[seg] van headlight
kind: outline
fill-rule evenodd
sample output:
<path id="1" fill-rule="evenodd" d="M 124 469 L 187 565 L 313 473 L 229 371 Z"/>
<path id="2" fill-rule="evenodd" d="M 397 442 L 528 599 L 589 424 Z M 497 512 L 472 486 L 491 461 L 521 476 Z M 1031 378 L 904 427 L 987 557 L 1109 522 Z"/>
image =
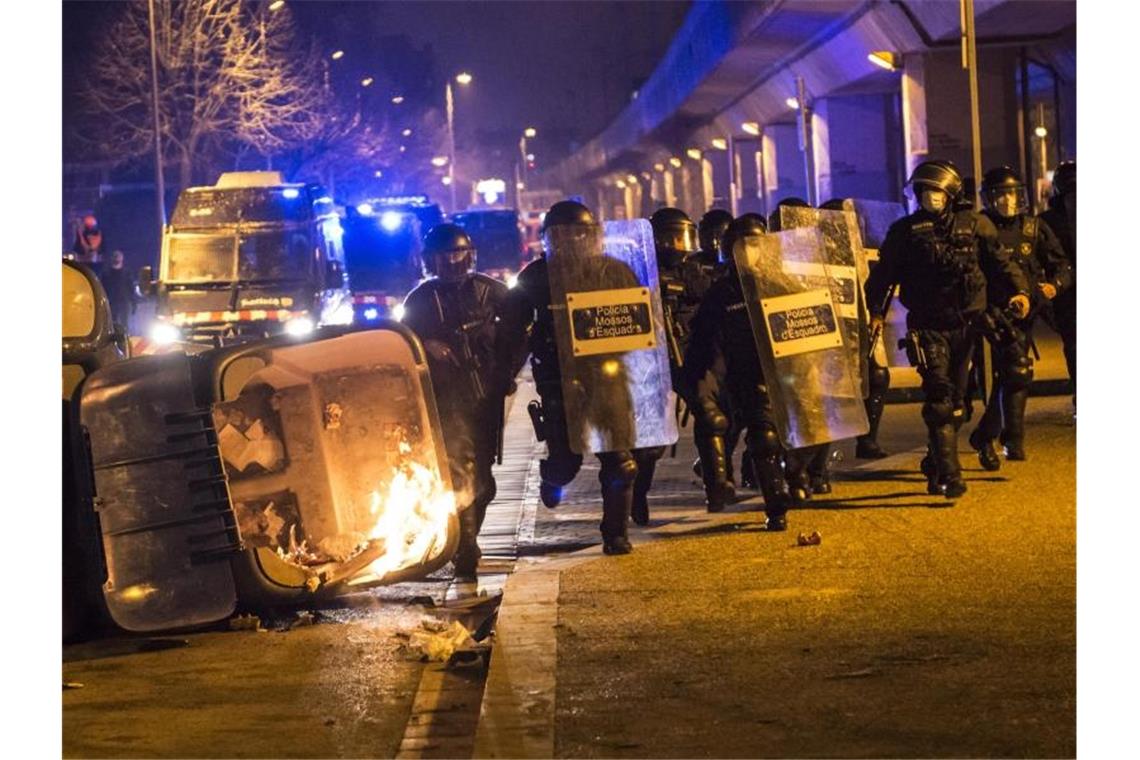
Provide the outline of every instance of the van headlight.
<path id="1" fill-rule="evenodd" d="M 314 322 L 311 318 L 302 316 L 290 319 L 285 324 L 284 329 L 287 334 L 294 337 L 302 337 L 312 333 L 315 328 Z"/>
<path id="2" fill-rule="evenodd" d="M 149 333 L 150 340 L 155 344 L 166 346 L 180 341 L 182 337 L 181 330 L 174 325 L 166 322 L 155 322 L 151 327 Z"/>

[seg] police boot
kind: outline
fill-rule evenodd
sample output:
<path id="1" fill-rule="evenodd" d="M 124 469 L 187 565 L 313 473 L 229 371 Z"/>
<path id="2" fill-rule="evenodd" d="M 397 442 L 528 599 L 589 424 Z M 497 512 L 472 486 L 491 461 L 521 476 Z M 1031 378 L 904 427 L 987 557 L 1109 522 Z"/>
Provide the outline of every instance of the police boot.
<path id="1" fill-rule="evenodd" d="M 741 475 L 740 484 L 742 488 L 753 490 L 758 490 L 760 487 L 756 476 L 755 467 L 751 457 L 747 454 L 742 458 L 741 467 Z"/>
<path id="2" fill-rule="evenodd" d="M 961 475 L 961 468 L 957 448 L 957 428 L 952 424 L 944 424 L 936 427 L 932 432 L 932 439 L 935 445 L 933 458 L 938 472 L 938 482 L 942 495 L 949 499 L 957 498 L 965 494 L 967 489 Z"/>
<path id="3" fill-rule="evenodd" d="M 708 513 L 722 512 L 726 505 L 735 500 L 735 491 L 728 481 L 725 437 L 714 435 L 699 438 L 697 442 L 701 463 Z"/>
<path id="4" fill-rule="evenodd" d="M 830 478 L 830 462 L 832 454 L 830 445 L 823 445 L 812 457 L 808 465 L 809 482 L 811 494 L 830 494 L 832 490 Z"/>
<path id="5" fill-rule="evenodd" d="M 778 457 L 772 456 L 760 457 L 748 452 L 745 458 L 750 459 L 755 458 L 753 466 L 759 480 L 759 486 L 763 496 L 767 518 L 767 530 L 772 531 L 781 531 L 786 529 L 786 513 L 791 503 L 791 494 Z"/>
<path id="6" fill-rule="evenodd" d="M 979 424 L 970 435 L 968 440 L 971 447 L 977 451 L 980 464 L 986 471 L 999 471 L 1001 463 L 993 444 L 993 440 L 983 434 L 981 425 Z"/>
<path id="7" fill-rule="evenodd" d="M 855 455 L 856 459 L 868 459 L 872 460 L 885 458 L 889 455 L 877 442 L 878 431 L 883 411 L 884 403 L 883 397 L 873 394 L 866 399 L 865 404 L 869 425 L 869 430 L 867 434 L 857 437 Z"/>
<path id="8" fill-rule="evenodd" d="M 631 517 L 634 523 L 643 527 L 649 524 L 649 509 L 647 499 L 648 493 L 651 487 L 657 461 L 653 461 L 639 461 L 638 473 L 634 481 L 631 508 Z"/>
<path id="9" fill-rule="evenodd" d="M 563 492 L 562 488 L 543 480 L 540 485 L 540 497 L 542 502 L 547 508 L 552 509 L 556 508 L 560 503 L 562 498 Z"/>
<path id="10" fill-rule="evenodd" d="M 478 526 L 478 521 L 475 507 L 471 506 L 460 512 L 458 517 L 460 530 L 459 546 L 453 559 L 456 581 L 474 582 L 477 578 L 477 568 L 482 554 L 477 542 Z"/>
<path id="11" fill-rule="evenodd" d="M 941 494 L 941 490 L 938 480 L 938 471 L 933 452 L 934 452 L 933 432 L 929 432 L 928 449 L 920 463 L 920 470 L 927 480 L 927 493 L 931 495 L 937 495 Z"/>
<path id="12" fill-rule="evenodd" d="M 627 525 L 632 505 L 633 490 L 629 483 L 609 488 L 603 488 L 603 519 L 600 527 L 603 539 L 603 550 L 606 555 L 626 554 L 633 550 L 627 535 Z"/>
<path id="13" fill-rule="evenodd" d="M 1012 393 L 1008 393 L 1003 400 L 1003 412 L 1005 419 L 1005 428 L 1001 435 L 1001 441 L 1004 446 L 1007 459 L 1013 461 L 1025 461 L 1027 457 L 1024 448 L 1024 436 L 1025 432 L 1024 421 L 1028 395 L 1028 389 L 1023 389 Z"/>

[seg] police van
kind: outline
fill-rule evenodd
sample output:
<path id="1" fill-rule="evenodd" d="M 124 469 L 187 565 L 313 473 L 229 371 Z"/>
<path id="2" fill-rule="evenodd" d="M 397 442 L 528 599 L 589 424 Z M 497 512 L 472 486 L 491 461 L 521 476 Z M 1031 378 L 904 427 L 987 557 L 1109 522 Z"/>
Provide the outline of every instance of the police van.
<path id="1" fill-rule="evenodd" d="M 224 172 L 214 186 L 187 188 L 180 195 L 168 226 L 164 228 L 158 277 L 147 266 L 139 273 L 142 292 L 156 296 L 156 321 L 151 330 L 151 341 L 161 344 L 179 341 L 204 342 L 219 346 L 284 333 L 302 336 L 320 325 L 352 323 L 352 303 L 344 260 L 341 225 L 332 200 L 318 184 L 286 183 L 279 172 Z"/>

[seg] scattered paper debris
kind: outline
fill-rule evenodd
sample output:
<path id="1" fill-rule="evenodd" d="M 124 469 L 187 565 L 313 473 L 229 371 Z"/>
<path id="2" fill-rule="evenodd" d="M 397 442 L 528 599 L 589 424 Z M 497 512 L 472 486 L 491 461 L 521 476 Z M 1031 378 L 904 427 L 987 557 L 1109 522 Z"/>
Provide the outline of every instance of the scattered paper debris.
<path id="1" fill-rule="evenodd" d="M 259 617 L 255 615 L 250 614 L 246 615 L 239 615 L 230 619 L 229 624 L 230 630 L 237 631 L 247 630 L 250 631 L 262 631 L 261 621 Z"/>
<path id="2" fill-rule="evenodd" d="M 797 545 L 802 547 L 809 546 L 817 546 L 821 544 L 822 540 L 821 534 L 817 531 L 813 531 L 809 536 L 801 532 L 797 538 Z"/>
<path id="3" fill-rule="evenodd" d="M 461 622 L 455 621 L 448 625 L 439 620 L 421 620 L 420 629 L 409 634 L 408 651 L 415 654 L 421 661 L 444 662 L 450 666 L 464 666 L 485 660 L 485 653 L 489 650 L 489 646 L 475 641 L 468 630 Z"/>
<path id="4" fill-rule="evenodd" d="M 341 425 L 341 419 L 343 411 L 342 407 L 333 401 L 325 405 L 323 416 L 325 430 L 332 430 L 339 429 Z"/>

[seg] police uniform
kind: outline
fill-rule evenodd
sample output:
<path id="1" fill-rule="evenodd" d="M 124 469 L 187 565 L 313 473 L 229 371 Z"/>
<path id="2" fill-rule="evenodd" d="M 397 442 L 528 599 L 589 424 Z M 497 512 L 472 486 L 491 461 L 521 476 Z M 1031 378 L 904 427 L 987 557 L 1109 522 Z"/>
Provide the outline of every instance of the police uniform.
<path id="1" fill-rule="evenodd" d="M 1068 373 L 1071 380 L 1075 400 L 1077 376 L 1077 347 L 1076 242 L 1075 213 L 1068 213 L 1066 196 L 1059 196 L 1053 200 L 1051 207 L 1039 216 L 1057 237 L 1069 266 L 1071 281 L 1070 286 L 1062 293 L 1058 294 L 1043 312 L 1044 317 L 1061 337 Z M 1073 170 L 1075 184 L 1075 164 Z"/>
<path id="2" fill-rule="evenodd" d="M 969 210 L 934 212 L 920 209 L 890 226 L 880 252 L 880 262 L 870 273 L 864 290 L 874 318 L 883 319 L 886 315 L 880 312 L 888 289 L 898 282 L 900 301 L 907 309 L 908 355 L 918 368 L 925 398 L 922 413 L 928 428 L 932 466 L 926 468 L 929 492 L 950 495 L 965 493 L 957 451 L 957 432 L 964 419 L 964 399 L 977 321 L 987 304 L 987 277 L 1011 293 L 1026 295 L 1029 289 L 1022 270 L 997 245 L 997 231 L 988 218 Z M 957 191 L 949 193 L 948 204 Z"/>
<path id="3" fill-rule="evenodd" d="M 699 378 L 711 371 L 718 360 L 724 360 L 724 386 L 732 408 L 739 413 L 744 430 L 746 457 L 750 459 L 763 495 L 770 529 L 779 530 L 785 527 L 785 515 L 790 502 L 789 488 L 783 473 L 783 448 L 780 442 L 743 292 L 738 277 L 730 275 L 715 281 L 705 295 L 692 322 L 692 334 L 685 360 L 686 374 L 691 378 Z M 703 397 L 697 418 L 707 425 L 704 445 L 719 446 L 722 453 L 729 422 L 723 411 Z M 702 455 L 706 491 L 727 478 L 722 464 L 718 470 L 707 466 Z"/>
<path id="4" fill-rule="evenodd" d="M 477 536 L 497 488 L 491 471 L 500 443 L 504 399 L 511 381 L 502 358 L 502 339 L 498 322 L 509 289 L 502 283 L 481 273 L 469 273 L 459 282 L 434 278 L 423 281 L 405 297 L 403 322 L 417 334 L 425 348 L 442 427 L 453 489 L 467 504 L 460 504 L 460 544 L 454 559 L 457 575 L 474 576 L 480 557 Z"/>
<path id="5" fill-rule="evenodd" d="M 993 348 L 994 364 L 997 380 L 983 415 L 970 439 L 971 446 L 980 451 L 983 467 L 993 470 L 999 462 L 992 449 L 980 450 L 999 435 L 1010 459 L 1023 459 L 1024 419 L 1027 398 L 1033 377 L 1033 360 L 1029 352 L 1035 315 L 1049 303 L 1037 286 L 1048 283 L 1056 289 L 1057 297 L 1068 291 L 1072 283 L 1071 271 L 1060 242 L 1045 222 L 1026 213 L 1007 218 L 988 209 L 984 214 L 996 227 L 998 246 L 1002 254 L 1017 264 L 1028 284 L 1032 306 L 1030 315 L 1023 319 L 1007 319 L 1001 312 L 1011 293 L 994 282 L 989 289 L 990 315 L 987 323 Z"/>
<path id="6" fill-rule="evenodd" d="M 537 437 L 547 443 L 547 456 L 540 460 L 540 496 L 547 507 L 554 508 L 560 503 L 563 490 L 573 479 L 581 468 L 583 457 L 571 450 L 552 310 L 552 299 L 546 258 L 542 257 L 530 263 L 520 272 L 516 286 L 510 293 L 503 331 L 508 344 L 525 346 L 511 359 L 512 369 L 520 369 L 529 352 L 533 378 L 542 403 L 532 404 L 531 413 Z M 627 530 L 634 500 L 645 500 L 657 460 L 664 454 L 664 446 L 598 453 L 603 512 L 600 528 L 606 554 L 621 554 L 630 551 Z M 593 217 L 583 205 L 567 201 L 557 204 L 547 213 L 546 224 L 579 223 L 575 217 L 592 221 Z M 632 415 L 632 409 L 626 409 L 624 415 Z"/>

